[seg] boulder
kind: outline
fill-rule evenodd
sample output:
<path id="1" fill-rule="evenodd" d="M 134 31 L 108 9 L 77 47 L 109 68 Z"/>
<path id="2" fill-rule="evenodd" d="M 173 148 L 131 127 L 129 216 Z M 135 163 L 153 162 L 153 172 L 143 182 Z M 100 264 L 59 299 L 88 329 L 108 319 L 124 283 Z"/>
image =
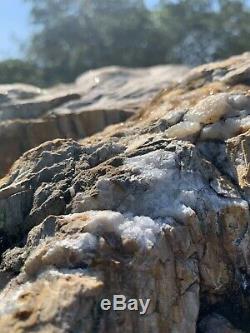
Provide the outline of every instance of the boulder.
<path id="1" fill-rule="evenodd" d="M 107 127 L 104 131 L 81 140 L 58 139 L 47 142 L 23 154 L 0 183 L 0 229 L 2 258 L 0 268 L 0 332 L 55 332 L 142 333 L 248 332 L 250 303 L 249 188 L 249 144 L 250 130 L 248 120 L 250 112 L 249 75 L 250 53 L 195 68 L 182 80 L 173 84 L 156 96 L 148 106 L 143 108 L 132 118 L 123 123 Z M 137 311 L 118 311 L 101 309 L 102 299 L 112 299 L 113 295 L 123 295 L 130 299 L 151 300 L 144 316 Z"/>

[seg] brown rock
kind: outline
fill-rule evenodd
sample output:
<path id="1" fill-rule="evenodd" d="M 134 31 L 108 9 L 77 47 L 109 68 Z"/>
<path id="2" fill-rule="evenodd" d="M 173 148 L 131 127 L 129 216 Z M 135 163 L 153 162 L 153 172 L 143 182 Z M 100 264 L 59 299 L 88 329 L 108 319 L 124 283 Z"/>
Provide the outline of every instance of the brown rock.
<path id="1" fill-rule="evenodd" d="M 180 78 L 189 70 L 183 66 L 169 66 L 158 66 L 146 69 L 132 69 L 116 67 L 108 67 L 87 72 L 77 79 L 75 83 L 70 85 L 61 85 L 45 90 L 27 85 L 0 85 L 0 142 L 0 176 L 6 174 L 13 162 L 26 151 L 46 141 L 61 138 L 68 138 L 79 139 L 93 134 L 102 130 L 108 125 L 122 122 L 132 115 L 141 107 L 148 103 L 155 93 L 168 86 L 175 80 Z"/>
<path id="2" fill-rule="evenodd" d="M 0 183 L 0 226 L 2 241 L 2 259 L 0 269 L 2 292 L 0 296 L 0 332 L 94 332 L 195 333 L 198 327 L 201 332 L 245 332 L 249 326 L 249 296 L 250 276 L 248 147 L 250 106 L 248 73 L 249 53 L 221 62 L 205 65 L 191 71 L 180 83 L 176 83 L 154 98 L 151 104 L 125 123 L 111 126 L 102 132 L 79 142 L 60 139 L 45 143 L 25 153 L 14 165 L 9 173 Z M 139 299 L 151 299 L 145 316 L 133 311 L 101 311 L 99 301 L 104 298 L 112 299 L 114 294 Z"/>

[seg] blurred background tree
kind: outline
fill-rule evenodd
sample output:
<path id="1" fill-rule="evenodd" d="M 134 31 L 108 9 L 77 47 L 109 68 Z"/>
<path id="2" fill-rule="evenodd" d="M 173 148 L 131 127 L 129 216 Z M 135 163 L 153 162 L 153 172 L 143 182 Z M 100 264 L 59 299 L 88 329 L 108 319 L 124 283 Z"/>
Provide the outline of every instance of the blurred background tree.
<path id="1" fill-rule="evenodd" d="M 45 84 L 43 76 L 43 70 L 41 69 L 35 64 L 29 61 L 27 61 L 16 59 L 11 59 L 9 60 L 1 61 L 0 64 L 0 83 L 4 84 L 20 82 L 28 84 L 40 85 L 42 86 Z"/>
<path id="2" fill-rule="evenodd" d="M 0 71 L 0 81 L 4 81 L 7 76 L 13 82 L 17 80 L 42 85 L 50 85 L 60 82 L 71 82 L 80 74 L 89 69 L 112 65 L 139 67 L 170 63 L 183 63 L 191 66 L 223 58 L 250 50 L 250 13 L 249 0 L 159 0 L 156 6 L 149 6 L 142 0 L 24 0 L 32 4 L 31 16 L 34 27 L 33 35 L 28 43 L 25 61 L 14 62 L 12 66 L 16 66 L 12 72 L 6 64 L 0 63 L 0 70 L 6 68 L 6 73 Z M 27 68 L 33 71 L 33 75 L 27 74 Z"/>
<path id="3" fill-rule="evenodd" d="M 71 81 L 80 73 L 88 69 L 110 65 L 137 66 L 144 66 L 148 65 L 153 61 L 148 58 L 152 51 L 150 50 L 149 39 L 152 33 L 151 24 L 151 13 L 146 7 L 143 1 L 133 0 L 57 0 L 45 0 L 38 2 L 35 0 L 30 0 L 33 4 L 32 16 L 34 24 L 39 27 L 32 37 L 28 53 L 31 60 L 35 62 L 41 67 L 45 69 L 45 80 L 50 83 L 65 81 Z"/>
<path id="4" fill-rule="evenodd" d="M 164 31 L 164 35 L 169 37 L 170 42 L 169 47 L 165 54 L 165 62 L 173 62 L 182 63 L 190 65 L 197 65 L 203 63 L 228 57 L 234 54 L 239 54 L 250 49 L 250 13 L 249 0 L 181 0 L 177 1 L 161 0 L 159 9 L 158 18 L 160 22 L 161 30 Z"/>

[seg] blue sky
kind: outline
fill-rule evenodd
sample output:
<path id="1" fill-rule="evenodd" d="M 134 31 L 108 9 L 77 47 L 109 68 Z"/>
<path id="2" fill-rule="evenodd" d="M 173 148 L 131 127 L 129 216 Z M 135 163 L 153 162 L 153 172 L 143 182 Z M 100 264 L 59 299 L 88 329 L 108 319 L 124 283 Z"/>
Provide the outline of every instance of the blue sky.
<path id="1" fill-rule="evenodd" d="M 19 46 L 18 46 L 25 38 L 29 36 L 30 31 L 29 16 L 29 5 L 25 1 L 21 0 L 0 0 L 0 59 L 11 57 L 15 57 L 20 55 Z"/>
<path id="2" fill-rule="evenodd" d="M 31 26 L 29 20 L 29 12 L 30 8 L 28 4 L 23 0 L 0 0 L 0 60 L 13 57 L 18 57 L 22 54 L 19 46 L 29 35 L 31 30 Z M 157 0 L 146 0 L 151 5 L 155 4 Z"/>

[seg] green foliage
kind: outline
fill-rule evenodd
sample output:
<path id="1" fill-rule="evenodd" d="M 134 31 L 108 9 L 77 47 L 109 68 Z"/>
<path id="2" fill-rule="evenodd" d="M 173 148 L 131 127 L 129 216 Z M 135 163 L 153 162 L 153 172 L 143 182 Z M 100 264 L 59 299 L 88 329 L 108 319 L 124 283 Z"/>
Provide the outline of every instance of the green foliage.
<path id="1" fill-rule="evenodd" d="M 184 63 L 190 65 L 195 65 L 227 57 L 233 54 L 241 53 L 250 49 L 250 15 L 249 0 L 160 0 L 155 8 L 148 9 L 143 0 L 47 0 L 40 1 L 34 0 L 25 0 L 31 4 L 31 15 L 35 28 L 27 50 L 27 63 L 17 63 L 17 80 L 31 83 L 38 82 L 42 84 L 50 85 L 60 82 L 69 82 L 73 80 L 81 73 L 88 69 L 111 65 L 134 66 L 147 66 L 164 63 Z M 2 78 L 7 76 L 13 81 L 16 74 L 6 67 Z M 29 72 L 33 67 L 34 73 L 33 77 Z"/>
<path id="2" fill-rule="evenodd" d="M 36 65 L 32 63 L 27 61 L 17 60 L 8 60 L 0 62 L 0 82 L 1 84 L 10 83 L 24 83 L 38 85 L 42 85 L 43 83 L 42 72 Z M 0 217 L 1 219 L 1 214 Z"/>
<path id="3" fill-rule="evenodd" d="M 192 0 L 166 1 L 162 0 L 160 3 L 160 9 L 158 13 L 158 19 L 160 22 L 161 28 L 168 37 L 170 51 L 166 53 L 166 61 L 173 61 L 195 65 L 215 60 L 224 58 L 250 50 L 250 14 L 249 1 L 245 0 Z"/>
<path id="4" fill-rule="evenodd" d="M 153 24 L 151 12 L 146 8 L 143 1 L 133 0 L 80 0 L 70 1 L 66 0 L 56 1 L 51 1 L 47 0 L 40 2 L 30 0 L 33 4 L 32 16 L 35 24 L 38 24 L 38 29 L 33 36 L 29 50 L 29 54 L 32 60 L 37 61 L 46 71 L 46 80 L 50 83 L 54 83 L 57 81 L 71 81 L 80 73 L 88 69 L 110 65 L 139 66 L 145 66 L 158 63 L 159 58 L 156 52 L 158 43 L 156 36 L 156 31 L 152 27 Z"/>

